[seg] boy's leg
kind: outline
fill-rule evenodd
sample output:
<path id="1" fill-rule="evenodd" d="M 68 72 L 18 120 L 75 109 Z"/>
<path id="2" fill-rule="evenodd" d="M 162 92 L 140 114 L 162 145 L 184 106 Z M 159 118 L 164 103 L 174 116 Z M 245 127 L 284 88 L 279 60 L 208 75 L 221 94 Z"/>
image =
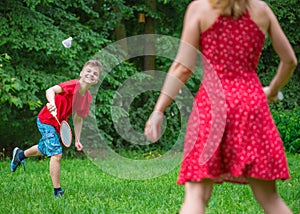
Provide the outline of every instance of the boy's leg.
<path id="1" fill-rule="evenodd" d="M 51 156 L 50 163 L 50 174 L 52 181 L 54 189 L 55 188 L 60 188 L 60 165 L 62 157 L 62 154 L 58 154 L 60 155 L 55 155 Z"/>
<path id="2" fill-rule="evenodd" d="M 38 149 L 38 145 L 35 145 L 33 146 L 28 149 L 24 151 L 24 154 L 26 158 L 33 156 L 42 156 L 42 154 Z"/>
<path id="3" fill-rule="evenodd" d="M 200 182 L 187 182 L 185 185 L 185 199 L 180 211 L 180 214 L 204 214 L 205 212 L 205 208 L 211 196 L 212 191 L 213 187 L 213 181 L 207 179 Z"/>
<path id="4" fill-rule="evenodd" d="M 17 147 L 15 147 L 12 154 L 12 159 L 10 165 L 11 171 L 14 172 L 15 172 L 18 167 L 23 163 L 25 162 L 24 151 Z"/>
<path id="5" fill-rule="evenodd" d="M 253 193 L 257 201 L 262 207 L 267 214 L 292 214 L 291 210 L 289 208 L 283 201 L 279 195 L 276 188 L 276 181 L 259 180 L 259 179 L 248 178 L 249 183 L 251 187 Z"/>
<path id="6" fill-rule="evenodd" d="M 11 164 L 11 171 L 14 172 L 15 172 L 18 167 L 23 163 L 24 163 L 26 158 L 32 156 L 39 156 L 43 155 L 39 152 L 38 147 L 38 145 L 36 145 L 24 151 L 19 148 L 18 147 L 14 148 L 13 153 Z"/>
<path id="7" fill-rule="evenodd" d="M 41 123 L 37 118 L 37 123 L 39 130 L 42 135 L 42 138 L 37 148 L 42 154 L 48 157 L 50 157 L 50 176 L 53 184 L 54 190 L 54 196 L 58 196 L 63 195 L 63 191 L 60 187 L 60 164 L 62 156 L 62 147 L 59 138 L 59 136 L 54 127 L 50 125 Z M 37 152 L 35 151 L 37 150 L 33 149 L 31 151 L 32 153 Z"/>
<path id="8" fill-rule="evenodd" d="M 50 161 L 50 174 L 52 181 L 54 189 L 54 196 L 57 197 L 61 196 L 65 193 L 64 192 L 61 188 L 60 183 L 60 165 L 62 157 L 62 154 L 59 154 L 51 156 Z"/>

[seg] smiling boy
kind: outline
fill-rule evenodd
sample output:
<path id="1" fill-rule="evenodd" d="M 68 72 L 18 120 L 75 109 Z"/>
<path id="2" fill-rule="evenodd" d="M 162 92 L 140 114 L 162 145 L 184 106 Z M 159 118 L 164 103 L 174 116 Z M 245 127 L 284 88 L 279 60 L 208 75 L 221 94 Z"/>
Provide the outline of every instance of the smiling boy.
<path id="1" fill-rule="evenodd" d="M 73 122 L 75 135 L 75 146 L 79 152 L 83 149 L 83 147 L 80 141 L 81 129 L 82 131 L 83 118 L 88 116 L 90 109 L 90 104 L 92 100 L 92 96 L 89 90 L 90 86 L 97 84 L 102 68 L 102 64 L 96 60 L 89 60 L 84 65 L 80 73 L 80 79 L 75 79 L 64 82 L 54 86 L 46 90 L 47 105 L 42 108 L 37 117 L 37 125 L 42 137 L 37 145 L 35 145 L 24 151 L 16 147 L 13 151 L 13 155 L 11 163 L 11 171 L 15 172 L 20 165 L 25 162 L 26 158 L 33 156 L 45 156 L 50 157 L 50 174 L 54 189 L 54 197 L 61 196 L 65 193 L 61 188 L 60 181 L 60 165 L 62 157 L 62 148 L 59 135 L 59 124 L 53 116 L 55 114 L 60 122 L 64 120 L 68 121 L 70 115 L 74 114 Z"/>

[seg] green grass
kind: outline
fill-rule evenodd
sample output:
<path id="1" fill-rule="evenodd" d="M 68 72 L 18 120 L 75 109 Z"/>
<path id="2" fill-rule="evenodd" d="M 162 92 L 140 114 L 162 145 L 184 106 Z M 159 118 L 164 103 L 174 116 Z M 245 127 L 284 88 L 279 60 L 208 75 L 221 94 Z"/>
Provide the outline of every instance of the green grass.
<path id="1" fill-rule="evenodd" d="M 60 213 L 67 214 L 71 213 L 124 214 L 164 214 L 174 214 L 179 210 L 183 200 L 184 188 L 176 184 L 178 168 L 163 176 L 152 179 L 144 180 L 130 180 L 120 179 L 104 173 L 88 159 L 64 159 L 62 163 L 62 186 L 65 191 L 65 196 L 61 198 L 53 198 L 52 186 L 49 175 L 49 159 L 38 161 L 29 159 L 26 163 L 26 172 L 21 167 L 15 173 L 11 173 L 9 167 L 9 160 L 0 162 L 0 170 L 1 174 L 0 181 L 0 194 L 1 198 L 0 203 L 0 213 L 6 214 L 13 213 Z M 223 185 L 215 185 L 212 197 L 207 210 L 207 214 L 230 214 L 245 213 L 250 214 L 263 213 L 261 209 L 253 198 L 249 186 L 224 183 Z M 284 182 L 278 181 L 278 187 L 280 194 L 293 211 L 296 214 L 300 213 L 300 170 L 299 166 L 300 159 L 300 155 L 289 155 L 288 156 L 292 179 Z"/>

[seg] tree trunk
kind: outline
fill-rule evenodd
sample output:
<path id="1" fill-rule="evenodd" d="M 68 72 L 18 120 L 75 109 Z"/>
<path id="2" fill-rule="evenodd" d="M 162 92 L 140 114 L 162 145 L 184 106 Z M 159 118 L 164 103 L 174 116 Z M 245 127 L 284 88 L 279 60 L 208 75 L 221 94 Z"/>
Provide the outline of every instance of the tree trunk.
<path id="1" fill-rule="evenodd" d="M 146 54 L 144 57 L 144 70 L 147 71 L 151 71 L 154 76 L 155 64 L 155 37 L 151 37 L 151 39 L 147 39 L 147 42 L 145 39 L 144 48 L 144 53 Z M 146 15 L 145 24 L 145 34 L 155 34 L 155 22 L 154 18 L 151 17 Z M 153 12 L 157 11 L 156 10 L 156 0 L 147 0 L 146 2 L 146 6 Z M 148 54 L 150 53 L 152 55 L 147 55 L 148 52 Z"/>
<path id="2" fill-rule="evenodd" d="M 120 23 L 116 26 L 114 30 L 115 30 L 115 34 L 116 40 L 120 45 L 122 50 L 124 51 L 124 55 L 127 56 L 128 54 L 128 50 L 126 38 L 126 27 L 125 27 L 123 19 L 121 19 Z M 114 11 L 119 13 L 120 12 L 119 8 L 114 7 L 113 9 Z"/>

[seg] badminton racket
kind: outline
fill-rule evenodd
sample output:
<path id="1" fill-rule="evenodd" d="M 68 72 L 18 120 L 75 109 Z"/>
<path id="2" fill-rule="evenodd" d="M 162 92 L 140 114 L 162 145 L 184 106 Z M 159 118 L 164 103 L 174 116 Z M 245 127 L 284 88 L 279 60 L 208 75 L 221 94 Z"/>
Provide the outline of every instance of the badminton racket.
<path id="1" fill-rule="evenodd" d="M 54 111 L 50 114 L 55 118 L 58 123 L 60 127 L 60 136 L 62 144 L 66 147 L 70 147 L 72 143 L 72 132 L 70 126 L 67 121 L 63 120 L 62 122 L 59 122 L 58 117 L 57 119 L 56 112 Z"/>

